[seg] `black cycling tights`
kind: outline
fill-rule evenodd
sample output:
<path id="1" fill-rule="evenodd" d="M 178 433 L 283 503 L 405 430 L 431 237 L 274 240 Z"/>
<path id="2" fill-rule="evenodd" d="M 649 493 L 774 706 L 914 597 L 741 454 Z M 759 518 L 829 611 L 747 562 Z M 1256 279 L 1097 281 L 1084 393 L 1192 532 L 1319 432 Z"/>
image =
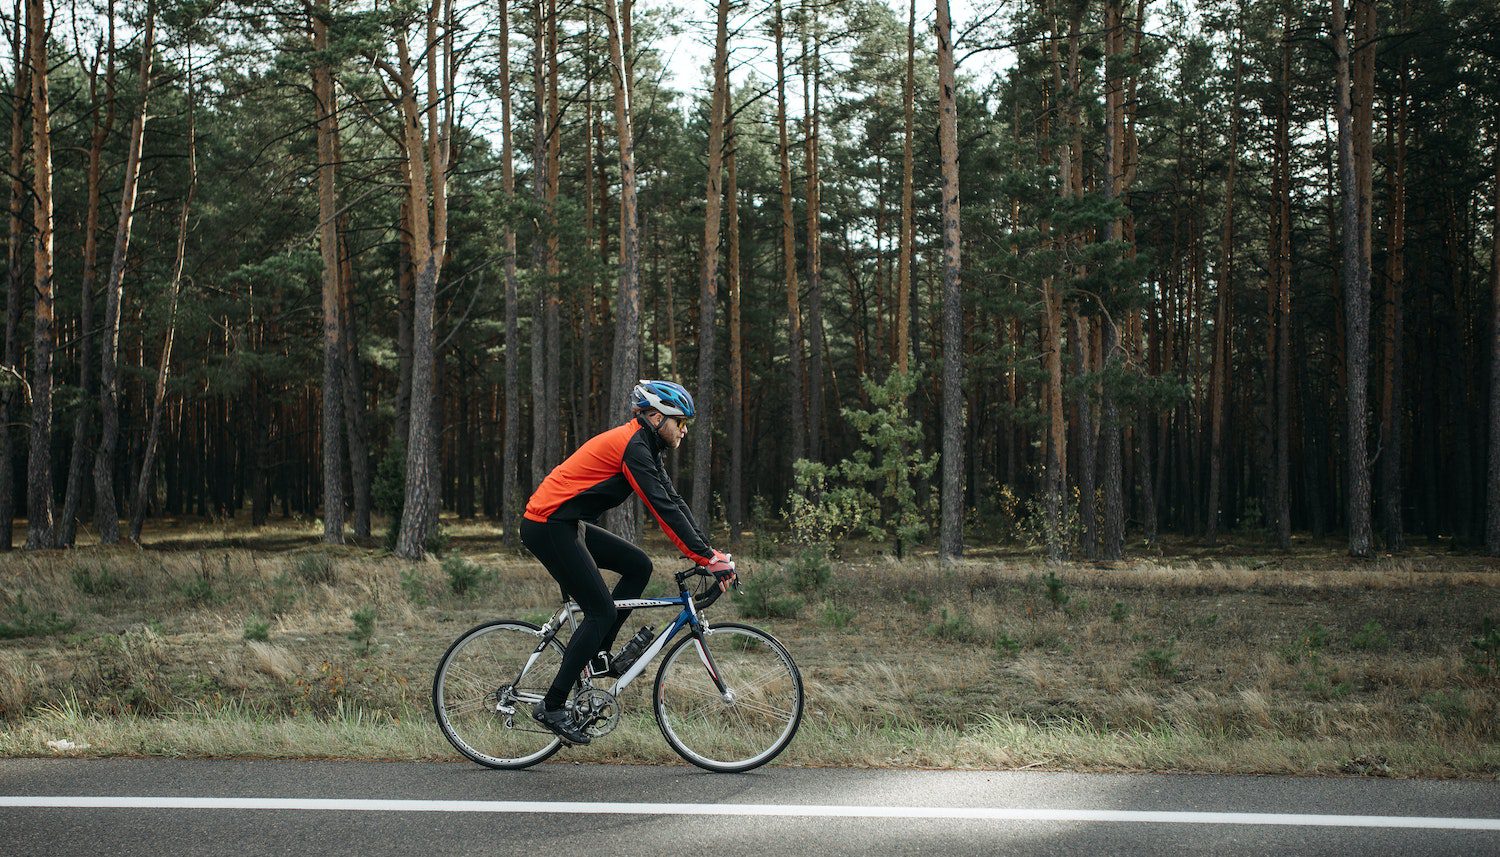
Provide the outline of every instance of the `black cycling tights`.
<path id="1" fill-rule="evenodd" d="M 613 601 L 641 597 L 652 572 L 652 563 L 640 548 L 612 533 L 592 524 L 571 521 L 541 523 L 523 519 L 520 532 L 523 545 L 540 560 L 565 593 L 578 603 L 585 615 L 564 652 L 561 668 L 545 697 L 546 707 L 554 709 L 560 707 L 587 663 L 596 652 L 609 649 L 631 611 L 616 609 Z M 599 568 L 619 573 L 621 578 L 612 592 L 606 589 Z"/>

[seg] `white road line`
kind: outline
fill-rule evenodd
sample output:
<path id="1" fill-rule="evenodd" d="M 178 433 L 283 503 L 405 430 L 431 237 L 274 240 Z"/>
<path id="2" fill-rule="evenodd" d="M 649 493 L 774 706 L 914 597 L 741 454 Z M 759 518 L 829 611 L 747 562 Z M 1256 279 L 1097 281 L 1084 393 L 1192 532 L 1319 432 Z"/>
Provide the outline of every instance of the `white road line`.
<path id="1" fill-rule="evenodd" d="M 375 812 L 413 812 L 674 815 L 934 819 L 1001 821 L 1050 821 L 1381 828 L 1403 828 L 1500 831 L 1500 819 L 1486 818 L 1356 815 L 1019 808 L 765 804 L 705 804 L 585 802 L 248 798 L 161 797 L 147 796 L 0 796 L 0 807 L 91 809 L 189 809 Z"/>

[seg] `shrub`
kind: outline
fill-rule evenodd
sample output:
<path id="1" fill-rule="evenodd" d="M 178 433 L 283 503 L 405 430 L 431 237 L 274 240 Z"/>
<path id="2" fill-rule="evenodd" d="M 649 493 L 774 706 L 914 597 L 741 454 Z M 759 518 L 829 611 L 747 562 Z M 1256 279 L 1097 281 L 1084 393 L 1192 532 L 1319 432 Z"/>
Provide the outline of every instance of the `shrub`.
<path id="1" fill-rule="evenodd" d="M 1110 619 L 1116 623 L 1123 623 L 1129 614 L 1129 607 L 1123 602 L 1115 602 L 1110 611 Z"/>
<path id="2" fill-rule="evenodd" d="M 1015 656 L 1019 651 L 1021 647 L 1021 643 L 1003 630 L 997 636 L 994 642 L 994 647 L 998 657 L 1005 659 Z"/>
<path id="3" fill-rule="evenodd" d="M 1163 678 L 1170 677 L 1175 674 L 1177 653 L 1170 644 L 1157 647 L 1149 648 L 1135 659 L 1135 666 L 1144 672 Z"/>
<path id="4" fill-rule="evenodd" d="M 869 538 L 881 540 L 894 535 L 897 558 L 904 556 L 905 546 L 920 541 L 930 534 L 937 511 L 933 507 L 924 508 L 917 498 L 916 485 L 934 474 L 940 460 L 937 454 L 927 456 L 921 451 L 925 435 L 921 422 L 910 417 L 908 403 L 919 383 L 913 373 L 891 372 L 882 384 L 866 378 L 863 384 L 870 410 L 843 407 L 840 414 L 860 435 L 860 444 L 836 468 L 843 480 L 856 489 L 872 508 L 862 526 Z"/>
<path id="5" fill-rule="evenodd" d="M 403 518 L 405 494 L 405 457 L 404 444 L 398 441 L 389 445 L 377 466 L 376 473 L 372 482 L 372 500 L 374 507 L 390 516 L 384 542 L 386 549 L 394 551 L 398 541 Z M 445 553 L 449 546 L 449 536 L 440 523 L 424 541 L 424 552 L 436 556 Z"/>
<path id="6" fill-rule="evenodd" d="M 795 488 L 789 493 L 785 516 L 794 541 L 800 545 L 818 546 L 836 543 L 851 534 L 861 533 L 878 542 L 894 536 L 897 557 L 901 557 L 907 545 L 920 541 L 930 533 L 936 514 L 934 503 L 924 508 L 918 501 L 915 485 L 935 472 L 940 457 L 924 455 L 921 448 L 924 436 L 921 423 L 909 417 L 907 402 L 918 384 L 914 375 L 892 372 L 882 384 L 865 379 L 864 388 L 871 410 L 841 409 L 842 418 L 859 434 L 859 443 L 848 458 L 831 465 L 805 460 L 794 461 Z"/>
<path id="7" fill-rule="evenodd" d="M 440 522 L 428 536 L 424 543 L 425 552 L 434 556 L 440 556 L 448 552 L 451 541 L 450 534 Z"/>
<path id="8" fill-rule="evenodd" d="M 918 612 L 925 615 L 933 608 L 933 598 L 929 595 L 917 592 L 908 592 L 903 595 L 902 599 L 903 603 L 908 605 Z"/>
<path id="9" fill-rule="evenodd" d="M 1389 648 L 1390 640 L 1378 622 L 1371 620 L 1351 636 L 1350 643 L 1354 649 L 1364 651 L 1383 651 Z"/>
<path id="10" fill-rule="evenodd" d="M 1456 724 L 1461 724 L 1469 720 L 1473 713 L 1467 699 L 1459 691 L 1437 691 L 1426 694 L 1422 697 L 1422 702 L 1446 721 Z"/>
<path id="11" fill-rule="evenodd" d="M 428 604 L 427 585 L 420 571 L 414 567 L 402 570 L 401 574 L 400 585 L 409 602 L 415 605 L 424 605 Z"/>
<path id="12" fill-rule="evenodd" d="M 452 593 L 459 596 L 466 596 L 498 578 L 496 573 L 455 553 L 442 561 L 442 569 L 447 576 L 449 588 Z"/>
<path id="13" fill-rule="evenodd" d="M 967 614 L 959 613 L 951 616 L 946 608 L 942 608 L 940 617 L 936 622 L 929 624 L 925 630 L 927 635 L 936 639 L 967 643 L 977 642 L 981 635 Z"/>
<path id="14" fill-rule="evenodd" d="M 789 494 L 784 515 L 793 541 L 800 546 L 822 548 L 845 539 L 850 533 L 857 532 L 872 513 L 875 501 L 864 489 L 840 484 L 838 468 L 799 458 L 793 465 L 795 486 Z"/>
<path id="15" fill-rule="evenodd" d="M 1081 538 L 1082 527 L 1079 515 L 1076 489 L 1073 489 L 1072 503 L 1065 498 L 1059 516 L 1055 517 L 1049 509 L 1046 497 L 1040 494 L 1024 502 L 1024 511 L 1016 521 L 1015 532 L 1018 541 L 1032 548 L 1046 548 L 1050 559 L 1060 559 L 1075 550 Z M 1045 484 L 1046 473 L 1040 468 L 1036 474 L 1039 484 Z"/>
<path id="16" fill-rule="evenodd" d="M 1327 628 L 1319 624 L 1308 626 L 1302 636 L 1302 642 L 1309 651 L 1318 651 L 1326 648 L 1328 641 L 1328 632 Z"/>
<path id="17" fill-rule="evenodd" d="M 817 548 L 809 548 L 800 552 L 785 565 L 792 585 L 797 591 L 806 594 L 815 593 L 822 590 L 828 583 L 832 573 L 831 565 L 824 551 Z"/>
<path id="18" fill-rule="evenodd" d="M 99 597 L 110 595 L 122 591 L 125 587 L 125 581 L 106 567 L 100 566 L 95 570 L 81 566 L 74 568 L 71 576 L 73 584 L 83 594 Z"/>
<path id="19" fill-rule="evenodd" d="M 294 569 L 298 577 L 307 585 L 334 584 L 337 580 L 337 572 L 332 558 L 324 554 L 315 553 L 301 555 L 295 562 Z"/>
<path id="20" fill-rule="evenodd" d="M 0 639 L 15 639 L 38 636 L 49 636 L 70 631 L 77 625 L 76 620 L 61 617 L 55 611 L 41 612 L 35 611 L 26 604 L 24 600 L 18 600 L 10 607 L 7 620 L 0 620 Z"/>
<path id="21" fill-rule="evenodd" d="M 376 619 L 376 611 L 372 605 L 366 605 L 353 612 L 350 617 L 354 625 L 354 630 L 348 635 L 349 639 L 355 642 L 359 651 L 366 652 L 370 649 L 373 641 Z"/>
<path id="22" fill-rule="evenodd" d="M 788 587 L 786 580 L 779 574 L 762 574 L 743 577 L 737 600 L 741 616 L 756 618 L 795 618 L 800 612 L 804 602 L 800 597 L 785 593 Z"/>
<path id="23" fill-rule="evenodd" d="M 1500 627 L 1492 618 L 1486 617 L 1482 622 L 1480 633 L 1468 641 L 1471 648 L 1470 661 L 1476 671 L 1487 676 L 1500 675 Z"/>
<path id="24" fill-rule="evenodd" d="M 244 626 L 243 637 L 246 641 L 253 641 L 266 642 L 269 638 L 270 623 L 255 616 L 248 618 Z"/>
<path id="25" fill-rule="evenodd" d="M 287 612 L 302 593 L 302 588 L 298 584 L 295 578 L 289 572 L 283 571 L 272 580 L 272 588 L 268 607 L 270 614 L 279 615 Z"/>
<path id="26" fill-rule="evenodd" d="M 1043 581 L 1046 587 L 1046 595 L 1053 608 L 1060 610 L 1071 600 L 1071 595 L 1065 591 L 1065 584 L 1054 572 L 1050 571 L 1044 576 Z"/>
<path id="27" fill-rule="evenodd" d="M 158 631 L 148 624 L 127 630 L 117 635 L 110 634 L 100 637 L 93 655 L 93 667 L 97 672 L 90 692 L 95 698 L 92 703 L 96 708 L 113 713 L 155 714 L 173 705 L 177 698 L 171 679 L 173 658 L 166 642 Z"/>
<path id="28" fill-rule="evenodd" d="M 371 488 L 372 503 L 376 509 L 388 515 L 395 521 L 397 530 L 399 530 L 399 521 L 404 504 L 405 486 L 404 474 L 405 468 L 404 444 L 398 439 L 387 447 L 378 464 Z"/>
<path id="29" fill-rule="evenodd" d="M 855 614 L 853 609 L 839 605 L 831 601 L 824 604 L 821 617 L 824 623 L 835 629 L 845 629 L 850 625 Z"/>
<path id="30" fill-rule="evenodd" d="M 776 539 L 768 533 L 768 528 L 776 517 L 766 498 L 758 495 L 751 500 L 749 515 L 750 538 L 749 543 L 749 556 L 754 559 L 765 560 L 774 559 L 777 553 Z"/>
<path id="31" fill-rule="evenodd" d="M 215 591 L 211 577 L 206 572 L 195 576 L 184 582 L 178 582 L 175 587 L 179 594 L 187 601 L 194 604 L 211 604 L 220 600 L 219 594 Z"/>

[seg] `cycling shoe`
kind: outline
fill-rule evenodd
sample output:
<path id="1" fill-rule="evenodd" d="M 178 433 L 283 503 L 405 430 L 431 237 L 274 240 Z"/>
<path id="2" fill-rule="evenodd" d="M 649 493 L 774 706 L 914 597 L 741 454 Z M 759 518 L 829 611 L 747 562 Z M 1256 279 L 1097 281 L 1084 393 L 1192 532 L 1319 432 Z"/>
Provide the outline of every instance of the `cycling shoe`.
<path id="1" fill-rule="evenodd" d="M 577 745 L 588 745 L 592 739 L 579 728 L 571 711 L 565 708 L 549 709 L 544 702 L 539 702 L 533 706 L 533 719 L 568 742 Z"/>

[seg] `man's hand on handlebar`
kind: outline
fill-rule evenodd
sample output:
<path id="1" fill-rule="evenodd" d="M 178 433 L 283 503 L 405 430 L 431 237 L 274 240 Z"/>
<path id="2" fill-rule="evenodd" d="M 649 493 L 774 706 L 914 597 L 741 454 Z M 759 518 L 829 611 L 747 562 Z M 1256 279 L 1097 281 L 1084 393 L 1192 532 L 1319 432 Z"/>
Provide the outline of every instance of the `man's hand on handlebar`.
<path id="1" fill-rule="evenodd" d="M 704 569 L 711 573 L 715 579 L 721 592 L 727 592 L 731 585 L 737 585 L 737 577 L 734 563 L 731 556 L 714 550 L 711 561 Z"/>

